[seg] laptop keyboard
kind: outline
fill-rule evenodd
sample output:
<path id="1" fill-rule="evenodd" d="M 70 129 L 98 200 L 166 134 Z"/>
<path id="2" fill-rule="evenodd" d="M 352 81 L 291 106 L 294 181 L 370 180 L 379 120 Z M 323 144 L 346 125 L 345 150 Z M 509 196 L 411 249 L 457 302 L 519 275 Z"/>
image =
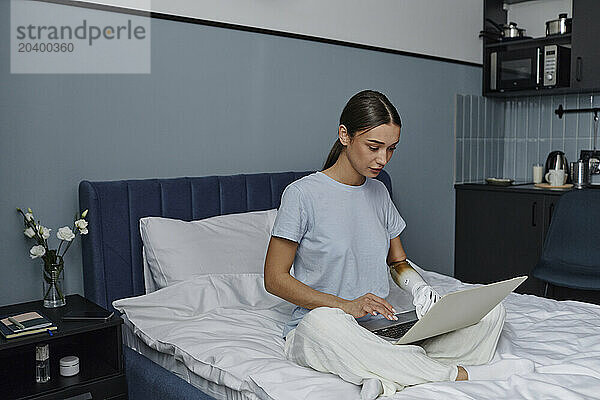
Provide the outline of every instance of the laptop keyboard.
<path id="1" fill-rule="evenodd" d="M 379 329 L 372 331 L 374 333 L 378 335 L 383 336 L 394 339 L 398 339 L 405 335 L 416 322 L 417 321 L 412 321 L 414 322 L 410 322 L 389 327 Z"/>

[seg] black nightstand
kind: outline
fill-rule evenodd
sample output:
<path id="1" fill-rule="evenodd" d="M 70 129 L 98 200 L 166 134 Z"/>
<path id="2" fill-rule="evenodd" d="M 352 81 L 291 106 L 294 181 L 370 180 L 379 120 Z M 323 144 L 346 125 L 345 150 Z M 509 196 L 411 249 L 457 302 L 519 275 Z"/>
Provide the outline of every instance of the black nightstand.
<path id="1" fill-rule="evenodd" d="M 51 336 L 45 333 L 15 338 L 7 340 L 0 336 L 0 399 L 34 399 L 38 400 L 61 399 L 107 399 L 116 400 L 127 399 L 127 386 L 123 361 L 121 327 L 123 320 L 115 314 L 107 321 L 80 321 L 64 322 L 60 319 L 66 312 L 87 310 L 96 311 L 102 308 L 79 295 L 68 295 L 66 306 L 54 309 L 44 308 L 41 301 L 36 301 L 0 307 L 0 316 L 22 313 L 28 311 L 37 311 L 54 322 L 58 328 Z M 44 383 L 35 383 L 35 346 L 39 343 L 49 343 L 51 380 Z M 80 374 L 70 377 L 64 377 L 59 375 L 59 359 L 68 355 L 78 356 L 80 361 Z"/>

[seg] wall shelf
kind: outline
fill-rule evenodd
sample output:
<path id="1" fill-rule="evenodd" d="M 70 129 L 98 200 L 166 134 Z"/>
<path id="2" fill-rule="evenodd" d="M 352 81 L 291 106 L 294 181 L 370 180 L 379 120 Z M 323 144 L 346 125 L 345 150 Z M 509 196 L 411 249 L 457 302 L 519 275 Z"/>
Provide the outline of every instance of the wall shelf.
<path id="1" fill-rule="evenodd" d="M 571 44 L 571 34 L 565 34 L 563 35 L 558 35 L 536 38 L 524 39 L 520 40 L 502 41 L 490 43 L 485 45 L 485 49 L 497 48 L 512 47 L 517 48 L 523 46 L 538 45 L 542 46 L 548 43 L 557 44 Z"/>

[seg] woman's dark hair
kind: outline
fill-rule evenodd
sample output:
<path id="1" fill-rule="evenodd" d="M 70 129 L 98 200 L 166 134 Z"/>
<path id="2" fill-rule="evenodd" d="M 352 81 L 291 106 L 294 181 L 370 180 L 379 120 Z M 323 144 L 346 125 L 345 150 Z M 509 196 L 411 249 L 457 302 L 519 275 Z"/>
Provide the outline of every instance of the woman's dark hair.
<path id="1" fill-rule="evenodd" d="M 378 126 L 392 123 L 401 128 L 401 119 L 396 109 L 386 96 L 379 92 L 371 90 L 365 90 L 354 95 L 346 104 L 341 114 L 339 124 L 345 126 L 349 136 L 353 139 L 356 133 L 362 131 L 367 131 Z M 332 148 L 323 167 L 324 170 L 334 165 L 344 147 L 338 138 Z"/>

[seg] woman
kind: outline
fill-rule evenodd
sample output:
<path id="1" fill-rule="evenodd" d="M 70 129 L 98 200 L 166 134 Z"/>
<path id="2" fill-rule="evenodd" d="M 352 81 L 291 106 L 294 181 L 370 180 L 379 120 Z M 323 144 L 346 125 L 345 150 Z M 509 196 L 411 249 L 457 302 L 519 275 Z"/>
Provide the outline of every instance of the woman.
<path id="1" fill-rule="evenodd" d="M 392 202 L 385 186 L 375 178 L 389 161 L 399 141 L 401 122 L 397 111 L 384 94 L 369 90 L 355 94 L 346 104 L 340 118 L 338 137 L 322 170 L 304 177 L 290 184 L 284 191 L 266 256 L 264 278 L 267 291 L 297 305 L 284 331 L 286 358 L 320 371 L 335 373 L 343 379 L 356 384 L 376 382 L 377 390 L 390 395 L 406 386 L 431 381 L 479 379 L 501 379 L 522 366 L 505 360 L 494 364 L 493 370 L 485 366 L 472 366 L 487 363 L 492 359 L 504 321 L 505 311 L 501 305 L 488 314 L 479 324 L 425 341 L 421 346 L 394 345 L 359 326 L 356 321 L 379 317 L 395 319 L 395 310 L 385 299 L 389 292 L 388 275 L 390 271 L 395 283 L 412 294 L 418 317 L 427 312 L 439 296 L 409 264 L 399 236 L 406 225 Z M 294 263 L 294 277 L 289 273 Z"/>

